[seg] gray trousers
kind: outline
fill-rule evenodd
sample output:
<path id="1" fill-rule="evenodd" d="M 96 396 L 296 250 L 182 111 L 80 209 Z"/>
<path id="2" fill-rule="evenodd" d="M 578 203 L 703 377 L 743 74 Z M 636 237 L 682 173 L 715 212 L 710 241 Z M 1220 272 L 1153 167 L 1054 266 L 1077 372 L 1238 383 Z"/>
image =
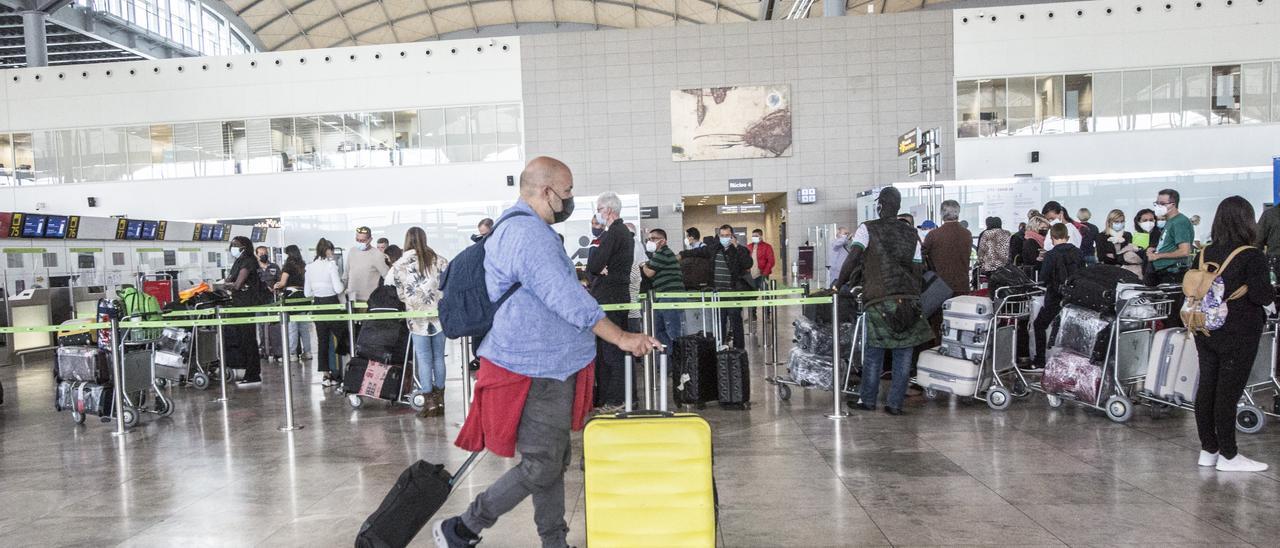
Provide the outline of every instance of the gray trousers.
<path id="1" fill-rule="evenodd" d="M 565 518 L 565 498 L 564 473 L 570 463 L 571 454 L 570 437 L 576 381 L 575 374 L 564 381 L 541 378 L 533 378 L 518 429 L 516 449 L 521 456 L 521 462 L 503 475 L 473 501 L 461 518 L 467 528 L 477 533 L 494 525 L 500 516 L 512 510 L 526 498 L 531 496 L 534 509 L 534 521 L 544 548 L 565 548 L 568 528 Z"/>

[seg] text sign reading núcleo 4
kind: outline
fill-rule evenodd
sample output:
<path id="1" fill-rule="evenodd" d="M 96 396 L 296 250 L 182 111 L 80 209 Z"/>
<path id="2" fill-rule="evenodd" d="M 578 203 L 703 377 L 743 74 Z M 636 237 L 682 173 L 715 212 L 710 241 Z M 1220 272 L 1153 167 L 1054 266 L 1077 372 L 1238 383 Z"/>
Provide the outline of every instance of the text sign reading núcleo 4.
<path id="1" fill-rule="evenodd" d="M 753 191 L 753 178 L 740 178 L 738 179 L 729 179 L 728 184 L 728 189 L 730 192 L 743 191 Z"/>

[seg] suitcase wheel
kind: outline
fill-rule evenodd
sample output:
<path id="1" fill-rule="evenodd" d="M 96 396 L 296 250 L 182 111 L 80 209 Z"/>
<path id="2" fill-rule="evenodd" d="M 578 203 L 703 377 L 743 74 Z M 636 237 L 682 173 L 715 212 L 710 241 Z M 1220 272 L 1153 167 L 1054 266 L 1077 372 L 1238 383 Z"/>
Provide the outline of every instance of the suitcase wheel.
<path id="1" fill-rule="evenodd" d="M 1059 408 L 1063 406 L 1063 401 L 1061 397 L 1054 395 L 1047 395 L 1047 399 L 1048 403 L 1051 408 Z"/>
<path id="2" fill-rule="evenodd" d="M 777 384 L 777 391 L 779 399 L 783 401 L 788 401 L 791 396 L 791 389 L 788 385 L 784 384 Z"/>
<path id="3" fill-rule="evenodd" d="M 1243 433 L 1252 434 L 1259 432 L 1265 423 L 1265 416 L 1259 408 L 1251 405 L 1243 405 L 1238 408 L 1236 415 L 1236 429 Z"/>
<path id="4" fill-rule="evenodd" d="M 1012 397 L 1009 391 L 1003 387 L 996 386 L 989 389 L 987 396 L 987 401 L 990 408 L 997 411 L 1002 411 L 1008 408 L 1011 402 Z"/>
<path id="5" fill-rule="evenodd" d="M 139 414 L 132 406 L 124 406 L 121 412 L 126 426 L 127 427 L 131 428 L 137 424 L 139 420 Z"/>
<path id="6" fill-rule="evenodd" d="M 71 412 L 71 418 L 75 424 L 83 424 L 85 421 L 85 415 L 73 409 Z"/>
<path id="7" fill-rule="evenodd" d="M 924 395 L 927 400 L 932 401 L 937 399 L 939 395 L 937 390 L 930 388 L 926 388 L 924 391 Z"/>
<path id="8" fill-rule="evenodd" d="M 362 407 L 363 403 L 362 398 L 358 395 L 354 394 L 350 394 L 348 397 L 348 402 L 350 406 L 354 409 L 358 409 Z"/>
<path id="9" fill-rule="evenodd" d="M 1133 414 L 1133 404 L 1128 398 L 1120 395 L 1116 395 L 1109 398 L 1106 405 L 1106 413 L 1108 417 L 1115 422 L 1119 423 L 1123 423 L 1129 420 Z"/>
<path id="10" fill-rule="evenodd" d="M 199 390 L 206 390 L 209 386 L 209 377 L 202 373 L 196 373 L 192 378 L 191 382 L 194 387 Z"/>

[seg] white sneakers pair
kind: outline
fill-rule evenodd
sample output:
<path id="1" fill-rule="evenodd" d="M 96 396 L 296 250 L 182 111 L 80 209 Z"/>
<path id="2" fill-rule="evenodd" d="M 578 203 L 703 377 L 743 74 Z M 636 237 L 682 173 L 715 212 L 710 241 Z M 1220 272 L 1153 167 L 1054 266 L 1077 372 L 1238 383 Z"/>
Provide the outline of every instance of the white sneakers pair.
<path id="1" fill-rule="evenodd" d="M 1260 472 L 1268 470 L 1269 464 L 1258 462 L 1238 454 L 1234 458 L 1228 459 L 1220 458 L 1219 453 L 1210 453 L 1201 449 L 1198 461 L 1198 465 L 1202 467 L 1216 467 L 1216 470 L 1222 472 Z"/>

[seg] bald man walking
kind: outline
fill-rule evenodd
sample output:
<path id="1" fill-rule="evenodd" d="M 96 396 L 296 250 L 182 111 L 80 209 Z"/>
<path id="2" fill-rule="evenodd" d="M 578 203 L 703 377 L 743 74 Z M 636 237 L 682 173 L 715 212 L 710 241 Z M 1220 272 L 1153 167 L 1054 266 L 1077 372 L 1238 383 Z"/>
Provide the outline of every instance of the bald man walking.
<path id="1" fill-rule="evenodd" d="M 573 211 L 573 180 L 569 168 L 554 158 L 540 157 L 530 161 L 520 177 L 520 200 L 500 217 L 485 243 L 485 277 L 490 300 L 495 301 L 516 283 L 521 285 L 496 312 L 491 330 L 478 349 L 481 362 L 475 387 L 475 401 L 455 444 L 470 451 L 487 450 L 502 456 L 513 456 L 513 449 L 521 454 L 521 462 L 474 499 L 464 514 L 433 523 L 432 534 L 438 548 L 456 548 L 479 544 L 481 532 L 528 497 L 532 497 L 535 524 L 543 547 L 565 548 L 566 540 L 564 472 L 570 462 L 570 432 L 581 428 L 591 407 L 591 382 L 596 336 L 638 357 L 661 345 L 642 333 L 628 333 L 607 319 L 597 302 L 583 289 L 555 231 L 549 226 L 567 220 Z"/>

